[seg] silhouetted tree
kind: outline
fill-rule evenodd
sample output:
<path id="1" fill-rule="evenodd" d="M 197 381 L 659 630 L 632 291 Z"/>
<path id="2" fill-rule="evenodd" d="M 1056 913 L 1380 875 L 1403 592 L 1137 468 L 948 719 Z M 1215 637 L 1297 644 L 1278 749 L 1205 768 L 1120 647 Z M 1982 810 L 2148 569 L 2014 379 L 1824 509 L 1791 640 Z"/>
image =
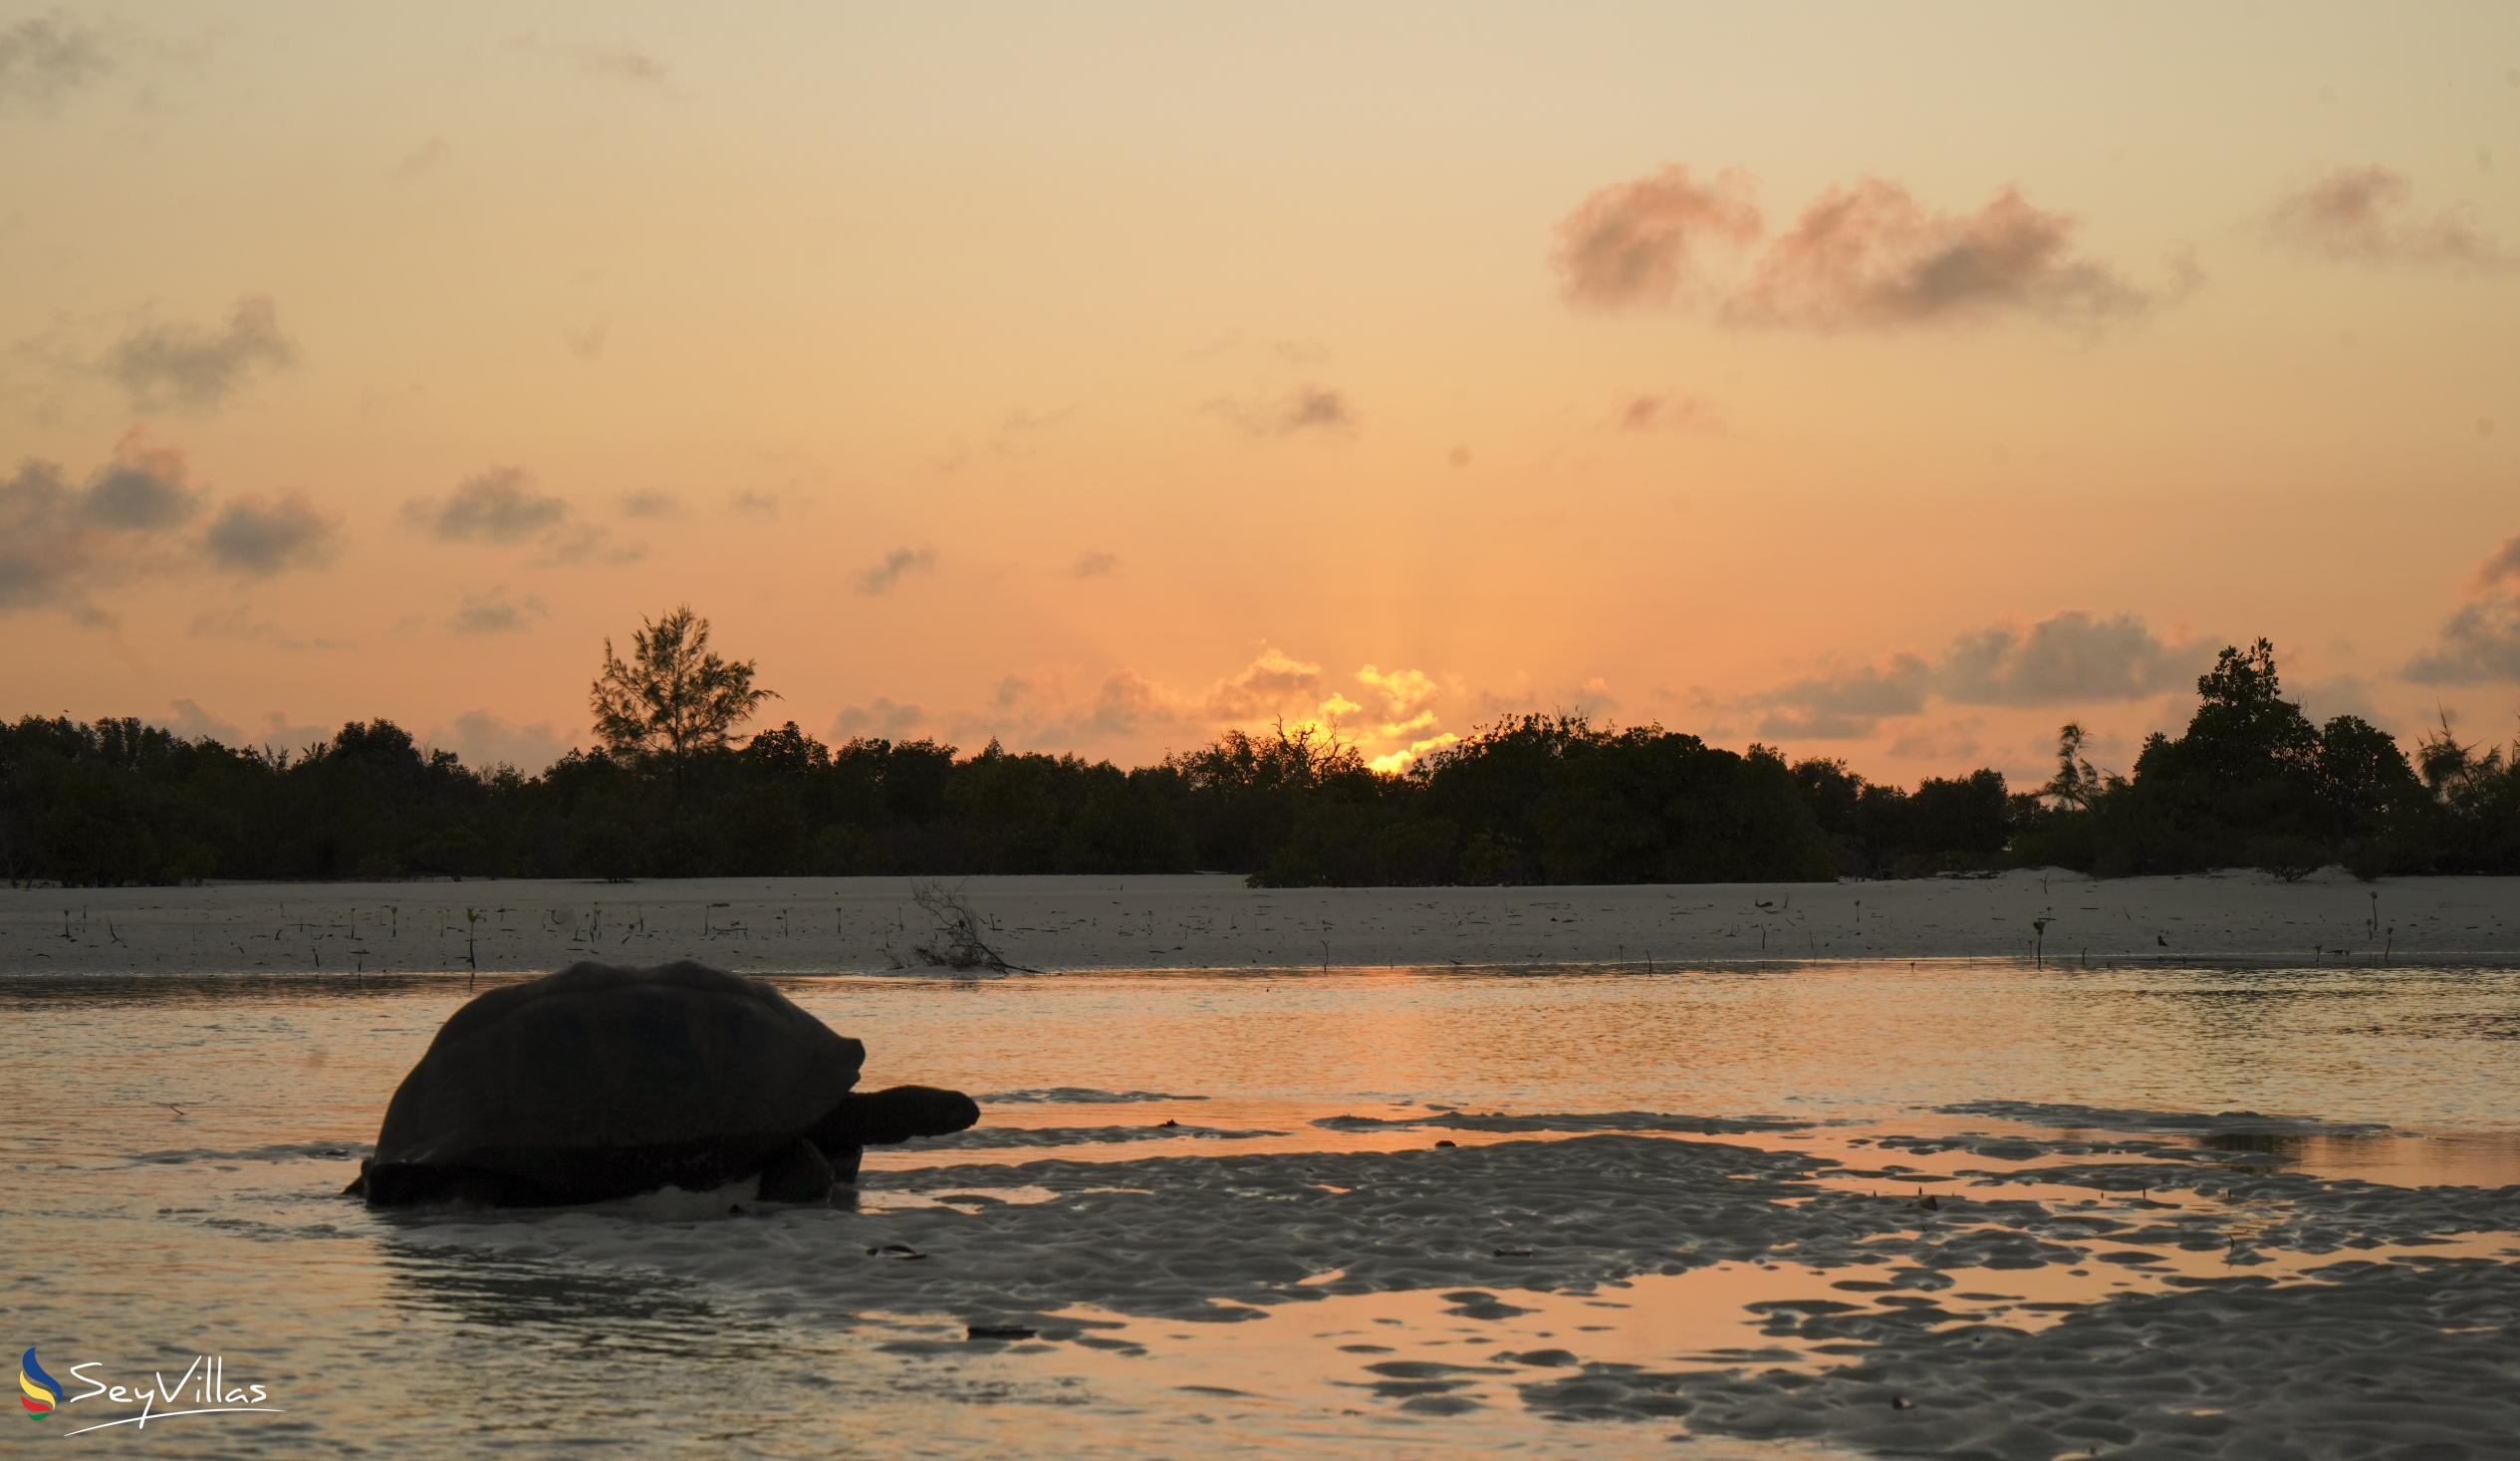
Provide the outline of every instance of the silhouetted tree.
<path id="1" fill-rule="evenodd" d="M 679 782 L 695 754 L 726 748 L 732 731 L 776 693 L 754 687 L 755 662 L 723 659 L 710 648 L 710 624 L 684 604 L 634 632 L 632 658 L 622 660 L 608 635 L 603 667 L 591 690 L 596 731 L 607 751 L 617 758 L 662 760 Z"/>
<path id="2" fill-rule="evenodd" d="M 2060 732 L 2057 775 L 2017 796 L 1991 768 L 1903 787 L 1868 781 L 1841 761 L 1728 751 L 1656 726 L 1606 730 L 1573 715 L 1500 720 L 1390 776 L 1372 771 L 1355 748 L 1313 728 L 1228 733 L 1135 771 L 1070 757 L 864 738 L 829 747 L 789 721 L 731 750 L 731 730 L 765 698 L 743 665 L 710 654 L 703 624 L 683 609 L 647 627 L 628 664 L 607 649 L 608 677 L 622 693 L 620 738 L 529 775 L 510 767 L 474 771 L 387 721 L 353 722 L 302 752 L 233 749 L 126 719 L 31 718 L 0 726 L 0 870 L 11 879 L 86 883 L 412 875 L 631 876 L 1235 870 L 1268 885 L 1783 880 L 2056 864 L 2108 874 L 2252 864 L 2292 877 L 2338 859 L 2364 876 L 2394 871 L 2520 871 L 2520 775 L 2507 751 L 2463 745 L 2444 723 L 2411 764 L 2390 735 L 2350 715 L 2314 727 L 2283 694 L 2271 644 L 2226 649 L 2199 682 L 2199 705 L 2182 735 L 2149 737 L 2128 778 L 2093 769 L 2078 726 Z"/>

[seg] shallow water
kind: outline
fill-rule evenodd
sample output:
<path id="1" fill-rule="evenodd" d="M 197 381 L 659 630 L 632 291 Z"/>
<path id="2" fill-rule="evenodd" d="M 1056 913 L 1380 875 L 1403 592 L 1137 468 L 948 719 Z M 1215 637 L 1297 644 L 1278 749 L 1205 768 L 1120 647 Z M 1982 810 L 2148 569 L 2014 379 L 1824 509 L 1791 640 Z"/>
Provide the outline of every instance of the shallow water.
<path id="1" fill-rule="evenodd" d="M 1176 1454 L 1184 1450 L 1623 1452 L 1688 1430 L 1699 1454 L 1842 1454 L 1893 1445 L 1849 1422 L 1801 1428 L 1796 1386 L 1864 1384 L 1978 1327 L 2025 1347 L 2065 1320 L 2182 1302 L 2184 1284 L 2322 1285 L 2363 1304 L 2373 1277 L 2507 1271 L 2520 1213 L 2504 1188 L 2520 1183 L 2520 1108 L 2507 1076 L 2520 1028 L 2520 974 L 2506 968 L 2031 970 L 2014 963 L 1896 962 L 1625 974 L 1350 970 L 1311 974 L 1094 973 L 970 982 L 861 977 L 786 981 L 793 998 L 870 1046 L 869 1082 L 933 1081 L 984 1094 L 984 1125 L 948 1142 L 873 1153 L 859 1212 L 726 1212 L 728 1198 L 687 1193 L 570 1215 L 375 1215 L 338 1198 L 393 1085 L 467 990 L 464 976 L 0 980 L 11 1051 L 0 1071 L 0 1280 L 11 1351 L 35 1344 L 50 1372 L 126 1383 L 219 1354 L 229 1384 L 263 1383 L 286 1413 L 161 1417 L 145 1428 L 186 1455 L 681 1449 L 702 1440 L 757 1454 Z M 2512 1352 L 2496 1288 L 2450 1312 L 2426 1289 L 2421 1330 Z M 137 1413 L 99 1396 L 19 1426 L 21 1440 Z M 2316 1119 L 2215 1122 L 2144 1115 L 2244 1110 Z M 974 1342 L 965 1326 L 1004 1320 L 1038 1338 Z M 1907 1394 L 1844 1392 L 1903 1425 Z M 886 1240 L 928 1252 L 898 1263 L 866 1255 Z"/>

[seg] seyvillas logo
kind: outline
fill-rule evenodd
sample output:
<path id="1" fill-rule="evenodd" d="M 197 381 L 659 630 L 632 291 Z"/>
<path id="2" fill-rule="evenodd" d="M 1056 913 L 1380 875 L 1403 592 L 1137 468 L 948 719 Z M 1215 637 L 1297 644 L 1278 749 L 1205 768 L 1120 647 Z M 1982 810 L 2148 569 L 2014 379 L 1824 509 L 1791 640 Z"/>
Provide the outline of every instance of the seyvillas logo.
<path id="1" fill-rule="evenodd" d="M 20 1368 L 21 1404 L 30 1417 L 39 1417 L 53 1412 L 62 1402 L 63 1388 L 38 1362 L 35 1348 L 31 1345 L 22 1356 Z"/>
<path id="2" fill-rule="evenodd" d="M 151 1422 L 186 1416 L 244 1413 L 285 1413 L 270 1403 L 266 1385 L 230 1383 L 222 1356 L 196 1355 L 171 1381 L 164 1370 L 152 1372 L 147 1383 L 119 1384 L 95 1377 L 103 1363 L 89 1360 L 66 1366 L 65 1373 L 79 1389 L 70 1392 L 39 1363 L 34 1346 L 24 1351 L 20 1367 L 21 1405 L 31 1418 L 53 1415 L 92 1422 L 64 1432 L 65 1437 L 126 1425 L 143 1430 Z M 105 1406 L 138 1407 L 137 1413 L 91 1420 L 104 1406 L 71 1415 L 64 1407 L 102 1400 Z"/>

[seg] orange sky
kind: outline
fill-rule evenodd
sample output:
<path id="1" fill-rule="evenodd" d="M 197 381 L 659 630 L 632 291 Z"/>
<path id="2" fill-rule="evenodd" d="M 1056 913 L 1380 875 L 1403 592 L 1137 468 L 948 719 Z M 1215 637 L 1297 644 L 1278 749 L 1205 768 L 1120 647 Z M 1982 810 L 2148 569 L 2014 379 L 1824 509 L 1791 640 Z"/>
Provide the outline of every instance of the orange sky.
<path id="1" fill-rule="evenodd" d="M 0 9 L 0 713 L 127 714 L 293 746 L 350 716 L 385 715 L 467 755 L 538 763 L 580 738 L 602 640 L 686 598 L 816 734 L 917 734 L 1142 760 L 1274 716 L 1326 718 L 1390 762 L 1513 708 L 1570 708 L 1831 756 L 1891 781 L 1985 765 L 2036 775 L 2064 718 L 2093 725 L 2104 766 L 2175 722 L 2215 644 L 2268 633 L 2314 713 L 2360 712 L 2409 737 L 2441 708 L 2500 740 L 2520 695 L 2520 6 L 639 6 L 373 8 L 272 4 Z"/>

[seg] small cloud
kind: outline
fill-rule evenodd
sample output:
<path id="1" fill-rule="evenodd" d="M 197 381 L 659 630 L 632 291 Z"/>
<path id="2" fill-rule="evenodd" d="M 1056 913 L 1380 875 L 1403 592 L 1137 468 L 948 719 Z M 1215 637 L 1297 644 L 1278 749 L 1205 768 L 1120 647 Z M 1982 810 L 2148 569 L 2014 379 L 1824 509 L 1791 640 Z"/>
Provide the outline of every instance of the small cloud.
<path id="1" fill-rule="evenodd" d="M 2501 270 L 2515 262 L 2512 251 L 2485 231 L 2473 204 L 2462 202 L 2427 215 L 2415 212 L 2412 183 L 2404 174 L 2383 166 L 2343 167 L 2278 200 L 2265 216 L 2264 227 L 2271 241 L 2296 252 L 2333 261 L 2383 266 L 2405 265 Z"/>
<path id="2" fill-rule="evenodd" d="M 1342 725 L 1365 708 L 1361 703 L 1348 698 L 1341 692 L 1334 690 L 1316 708 L 1315 713 L 1323 722 L 1333 725 Z"/>
<path id="3" fill-rule="evenodd" d="M 153 445 L 137 430 L 126 433 L 117 444 L 115 460 L 91 479 L 77 510 L 83 518 L 103 527 L 147 532 L 176 526 L 191 519 L 200 510 L 202 495 L 188 484 L 186 464 L 179 451 Z"/>
<path id="4" fill-rule="evenodd" d="M 1293 700 L 1308 702 L 1319 698 L 1321 666 L 1299 660 L 1272 646 L 1265 646 L 1253 660 L 1233 676 L 1215 682 L 1205 700 L 1210 718 L 1222 721 L 1242 721 L 1284 712 Z"/>
<path id="5" fill-rule="evenodd" d="M 2480 567 L 2475 578 L 2479 589 L 2489 589 L 2506 582 L 2520 584 L 2520 535 L 2516 535 L 2503 543 Z"/>
<path id="6" fill-rule="evenodd" d="M 2419 683 L 2478 683 L 2520 680 L 2520 535 L 2503 542 L 2483 561 L 2473 579 L 2473 600 L 2456 610 L 2441 628 L 2432 647 L 2413 658 L 2401 669 L 2402 678 Z"/>
<path id="7" fill-rule="evenodd" d="M 899 739 L 914 730 L 924 719 L 922 710 L 915 704 L 896 702 L 887 697 L 878 696 L 866 706 L 851 705 L 842 710 L 833 723 L 833 739 L 843 741 L 859 739 Z"/>
<path id="8" fill-rule="evenodd" d="M 179 565 L 182 550 L 174 532 L 199 513 L 203 495 L 190 485 L 182 456 L 132 430 L 119 442 L 113 460 L 74 486 L 57 464 L 31 459 L 0 481 L 0 610 L 57 609 L 93 623 L 108 617 L 89 601 L 91 593 L 148 568 Z"/>
<path id="9" fill-rule="evenodd" d="M 300 635 L 272 620 L 257 617 L 248 604 L 232 603 L 212 607 L 195 615 L 188 627 L 190 634 L 201 637 L 265 643 L 286 651 L 339 651 L 357 647 L 353 641 L 321 636 Z"/>
<path id="10" fill-rule="evenodd" d="M 1628 397 L 1614 413 L 1614 426 L 1624 431 L 1717 432 L 1723 428 L 1721 413 L 1709 402 L 1693 394 L 1670 393 L 1666 394 L 1638 394 Z"/>
<path id="11" fill-rule="evenodd" d="M 1131 735 L 1175 721 L 1178 713 L 1169 695 L 1159 686 L 1127 668 L 1108 674 L 1087 706 L 1064 722 L 1060 730 L 1070 740 Z"/>
<path id="12" fill-rule="evenodd" d="M 1306 382 L 1281 396 L 1246 402 L 1219 399 L 1209 402 L 1209 409 L 1255 437 L 1277 438 L 1310 431 L 1338 433 L 1353 429 L 1356 423 L 1355 409 L 1341 390 Z"/>
<path id="13" fill-rule="evenodd" d="M 1070 576 L 1079 579 L 1090 579 L 1110 577 L 1118 570 L 1121 561 L 1114 554 L 1098 550 L 1088 550 L 1080 554 L 1071 567 Z"/>
<path id="14" fill-rule="evenodd" d="M 1041 437 L 1062 425 L 1075 414 L 1075 407 L 1071 406 L 1044 412 L 1036 412 L 1020 409 L 1007 412 L 986 442 L 991 451 L 1004 456 L 1030 455 Z"/>
<path id="15" fill-rule="evenodd" d="M 1890 328 L 2008 313 L 2087 323 L 2143 312 L 2153 300 L 2110 269 L 2073 253 L 2074 217 L 2033 207 L 2011 186 L 1974 214 L 1933 214 L 1898 184 L 1868 177 L 1850 186 L 1832 188 L 1807 208 L 1793 228 L 1766 246 L 1745 284 L 1724 304 L 1724 319 L 1741 324 L 1796 326 L 1825 331 L 1849 328 Z"/>
<path id="16" fill-rule="evenodd" d="M 1669 166 L 1656 173 L 1595 193 L 1560 225 L 1556 263 L 1564 295 L 1573 304 L 1611 310 L 1704 301 L 1727 324 L 1813 329 L 1890 328 L 2014 313 L 2089 324 L 2142 312 L 2194 288 L 2200 278 L 2191 261 L 2174 261 L 2172 288 L 2156 296 L 2072 250 L 2077 219 L 2034 207 L 2009 186 L 1975 214 L 1930 212 L 1899 184 L 1872 177 L 1829 189 L 1803 211 L 1793 227 L 1761 246 L 1743 278 L 1730 282 L 1699 278 L 1699 245 L 1711 243 L 1748 248 L 1764 233 L 1747 175 L 1731 169 L 1703 183 L 1681 167 Z"/>
<path id="17" fill-rule="evenodd" d="M 594 79 L 662 88 L 671 81 L 662 63 L 641 49 L 624 44 L 546 43 L 531 35 L 518 37 L 517 46 L 561 59 L 584 75 Z"/>
<path id="18" fill-rule="evenodd" d="M 1761 738 L 1848 739 L 1870 736 L 1882 718 L 1914 714 L 1922 709 L 1931 679 L 1931 668 L 1920 656 L 1901 652 L 1881 665 L 1861 665 L 1798 679 L 1754 697 L 1755 703 L 1771 707 L 1759 723 L 1756 732 Z"/>
<path id="19" fill-rule="evenodd" d="M 1806 709 L 1786 708 L 1771 711 L 1762 716 L 1757 725 L 1756 734 L 1762 740 L 1845 740 L 1869 738 L 1878 729 L 1879 718 L 1874 716 Z"/>
<path id="20" fill-rule="evenodd" d="M 862 572 L 858 577 L 861 592 L 873 596 L 886 594 L 911 572 L 932 572 L 936 562 L 936 553 L 930 548 L 909 549 L 905 547 L 895 549 L 888 553 L 876 565 Z"/>
<path id="21" fill-rule="evenodd" d="M 0 111 L 21 103 L 37 109 L 46 108 L 113 71 L 115 58 L 103 34 L 91 25 L 57 10 L 27 18 L 0 30 Z"/>
<path id="22" fill-rule="evenodd" d="M 1754 730 L 1760 738 L 1849 739 L 1873 736 L 1883 719 L 1918 714 L 1934 699 L 1958 704 L 2033 707 L 2146 699 L 2187 683 L 2203 650 L 2196 642 L 2167 642 L 2152 633 L 2142 618 L 2128 613 L 2103 618 L 2079 609 L 2053 614 L 2025 630 L 2003 625 L 1959 635 L 1939 661 L 1903 651 L 1883 662 L 1808 677 L 1747 698 L 1745 703 L 1766 711 Z M 1909 738 L 1919 746 L 1930 733 L 1918 732 Z"/>
<path id="23" fill-rule="evenodd" d="M 2435 645 L 2407 663 L 2402 672 L 2404 678 L 2420 683 L 2477 683 L 2520 679 L 2520 598 L 2500 598 L 2464 605 L 2444 623 Z"/>
<path id="24" fill-rule="evenodd" d="M 1534 714 L 1546 715 L 1569 714 L 1598 718 L 1613 714 L 1622 704 L 1604 676 L 1595 675 L 1575 684 L 1561 684 L 1558 688 L 1536 687 L 1507 692 L 1483 687 L 1476 694 L 1476 715 L 1483 721 Z"/>
<path id="25" fill-rule="evenodd" d="M 570 53 L 587 75 L 646 85 L 664 86 L 669 79 L 662 63 L 631 46 L 573 47 Z"/>
<path id="26" fill-rule="evenodd" d="M 563 339 L 571 353 L 583 361 L 591 361 L 602 354 L 609 337 L 609 322 L 600 320 L 582 328 L 564 329 Z"/>
<path id="27" fill-rule="evenodd" d="M 547 722 L 512 723 L 482 709 L 460 713 L 449 727 L 434 728 L 421 740 L 429 746 L 454 751 L 465 764 L 479 770 L 505 765 L 533 775 L 552 765 L 570 748 L 567 738 Z"/>
<path id="28" fill-rule="evenodd" d="M 2102 618 L 2074 609 L 2054 615 L 2022 631 L 2000 625 L 1957 638 L 1936 673 L 1936 688 L 1945 698 L 1959 703 L 2029 706 L 2142 698 L 2173 689 L 2192 677 L 2203 646 L 2193 643 L 2168 644 L 2153 634 L 2141 617 L 2129 613 Z"/>
<path id="29" fill-rule="evenodd" d="M 1559 225 L 1555 260 L 1566 299 L 1601 310 L 1671 304 L 1689 277 L 1695 249 L 1706 243 L 1744 245 L 1758 237 L 1762 224 L 1747 173 L 1728 168 L 1710 181 L 1700 182 L 1684 166 L 1669 165 L 1652 174 L 1596 191 Z"/>
<path id="30" fill-rule="evenodd" d="M 2347 674 L 2319 680 L 2288 681 L 2286 688 L 2314 723 L 2322 723 L 2340 716 L 2352 716 L 2379 727 L 2387 727 L 2389 718 L 2373 701 L 2370 684 L 2359 676 Z"/>
<path id="31" fill-rule="evenodd" d="M 275 498 L 242 498 L 229 503 L 212 519 L 204 538 L 204 547 L 213 563 L 228 572 L 258 578 L 319 564 L 329 557 L 339 532 L 336 520 L 315 508 L 303 495 L 294 493 Z"/>
<path id="32" fill-rule="evenodd" d="M 752 490 L 740 490 L 730 494 L 729 507 L 736 513 L 767 518 L 777 516 L 781 509 L 781 499 L 775 494 Z"/>
<path id="33" fill-rule="evenodd" d="M 1368 763 L 1370 770 L 1386 775 L 1399 775 L 1423 757 L 1459 743 L 1461 738 L 1450 731 L 1413 741 L 1403 747 L 1370 758 Z"/>
<path id="34" fill-rule="evenodd" d="M 104 372 L 124 388 L 135 410 L 152 411 L 170 407 L 191 410 L 215 409 L 259 371 L 284 367 L 296 361 L 296 347 L 278 328 L 274 301 L 260 295 L 240 298 L 223 328 L 148 323 L 111 346 L 103 364 Z"/>
<path id="35" fill-rule="evenodd" d="M 413 499 L 402 508 L 405 521 L 443 541 L 513 543 L 529 540 L 560 526 L 569 516 L 569 505 L 561 498 L 533 491 L 528 475 L 516 467 L 497 467 L 467 479 L 443 500 Z"/>
<path id="36" fill-rule="evenodd" d="M 530 594 L 511 599 L 504 586 L 496 586 L 484 592 L 465 595 L 449 625 L 458 634 L 485 635 L 511 632 L 522 628 L 529 619 L 544 617 L 549 610 L 542 600 Z"/>
<path id="37" fill-rule="evenodd" d="M 542 539 L 535 564 L 544 567 L 562 567 L 590 563 L 619 566 L 635 563 L 645 558 L 645 544 L 639 541 L 623 542 L 614 538 L 610 529 L 594 523 L 572 523 L 552 531 Z"/>
<path id="38" fill-rule="evenodd" d="M 388 176 L 397 183 L 408 183 L 416 181 L 437 169 L 451 153 L 451 147 L 442 136 L 433 134 L 419 145 L 396 160 L 388 170 Z"/>
<path id="39" fill-rule="evenodd" d="M 1945 768 L 1980 755 L 1981 745 L 1975 733 L 1983 723 L 1978 718 L 1972 717 L 1941 728 L 1914 732 L 1894 739 L 1888 748 L 1888 754 L 1894 759 L 1928 762 Z"/>
<path id="40" fill-rule="evenodd" d="M 658 490 L 626 492 L 619 499 L 619 509 L 624 516 L 637 518 L 663 518 L 677 516 L 682 508 L 679 499 L 670 493 Z"/>
<path id="41" fill-rule="evenodd" d="M 178 717 L 185 716 L 188 706 L 191 722 L 218 727 L 216 731 L 176 731 L 180 734 L 213 734 L 215 739 L 239 749 L 259 749 L 268 753 L 284 753 L 296 758 L 311 746 L 329 745 L 335 732 L 321 725 L 295 723 L 279 710 L 267 711 L 256 727 L 244 730 L 215 719 L 188 700 L 172 701 Z M 177 730 L 174 716 L 162 722 L 171 730 Z"/>
<path id="42" fill-rule="evenodd" d="M 1420 670 L 1407 668 L 1385 672 L 1369 662 L 1356 673 L 1356 680 L 1380 699 L 1382 717 L 1390 722 L 1408 722 L 1419 716 L 1438 691 L 1436 679 Z M 1387 727 L 1386 733 L 1394 734 L 1420 727 L 1410 724 Z"/>
<path id="43" fill-rule="evenodd" d="M 206 738 L 220 743 L 234 745 L 243 733 L 236 725 L 219 719 L 207 712 L 191 698 L 176 698 L 169 703 L 170 713 L 158 718 L 154 722 L 178 737 L 188 740 Z"/>

